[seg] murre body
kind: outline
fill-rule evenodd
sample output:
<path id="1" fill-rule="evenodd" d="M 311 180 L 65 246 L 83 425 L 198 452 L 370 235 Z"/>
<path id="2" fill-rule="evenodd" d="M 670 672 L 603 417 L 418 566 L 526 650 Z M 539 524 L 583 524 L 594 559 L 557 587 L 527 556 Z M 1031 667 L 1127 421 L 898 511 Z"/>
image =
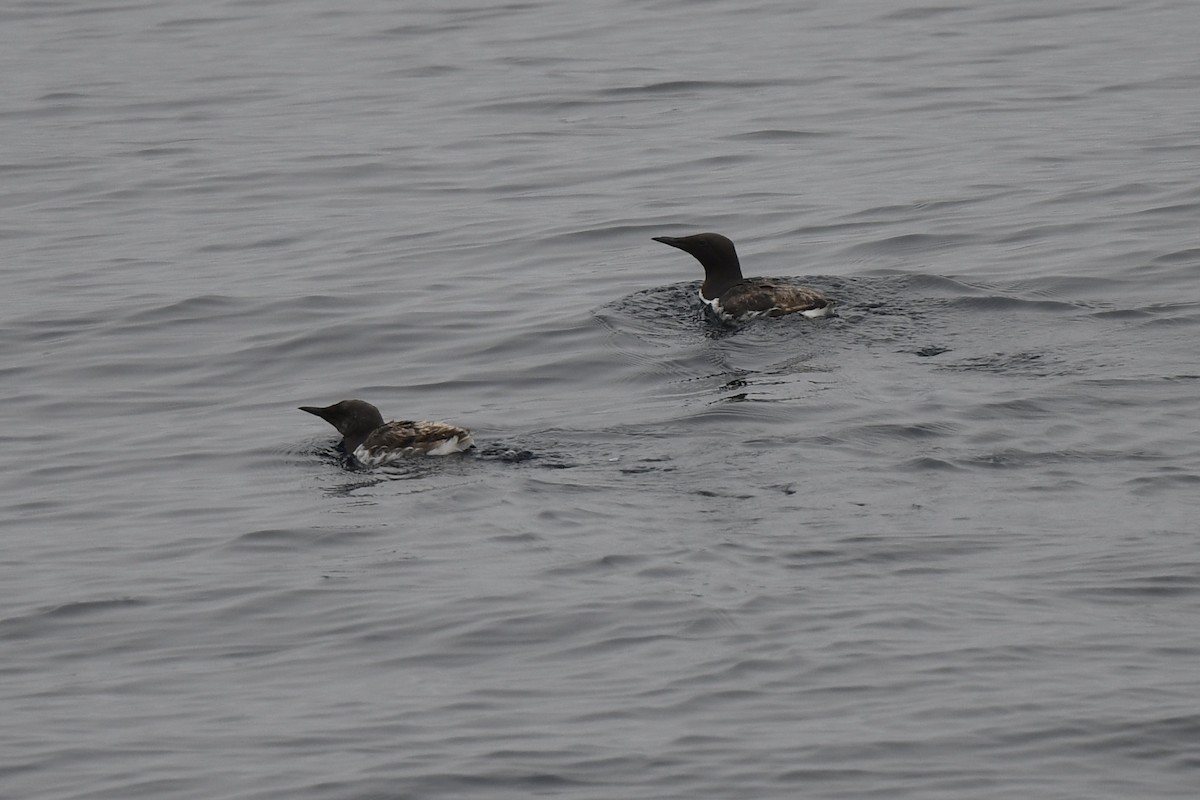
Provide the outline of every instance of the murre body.
<path id="1" fill-rule="evenodd" d="M 694 256 L 704 268 L 706 277 L 699 291 L 700 298 L 722 321 L 741 321 L 760 316 L 780 316 L 796 313 L 812 318 L 830 316 L 833 311 L 834 302 L 817 290 L 770 279 L 743 277 L 738 257 L 733 242 L 725 236 L 714 233 L 701 233 L 683 237 L 653 237 L 654 240 L 682 250 Z"/>
<path id="2" fill-rule="evenodd" d="M 409 420 L 385 422 L 379 410 L 370 403 L 360 400 L 344 400 L 326 407 L 298 407 L 303 411 L 320 417 L 334 426 L 343 437 L 341 449 L 364 467 L 375 467 L 403 458 L 422 455 L 435 456 L 447 455 L 469 449 L 474 443 L 470 430 L 442 422 Z"/>

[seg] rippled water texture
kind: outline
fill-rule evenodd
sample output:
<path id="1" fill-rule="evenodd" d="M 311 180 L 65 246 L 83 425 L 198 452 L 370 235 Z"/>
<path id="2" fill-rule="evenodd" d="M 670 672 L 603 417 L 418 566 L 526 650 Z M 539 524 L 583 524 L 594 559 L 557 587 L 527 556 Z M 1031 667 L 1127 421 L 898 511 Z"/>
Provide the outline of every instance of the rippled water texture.
<path id="1" fill-rule="evenodd" d="M 1200 186 L 1200 6 L 1191 2 L 711 2 L 473 3 L 62 1 L 0 7 L 2 335 L 0 796 L 18 798 L 904 798 L 1193 798 L 1200 783 L 1200 545 L 1200 368 L 1197 364 Z M 734 238 L 748 274 L 791 277 L 837 297 L 839 316 L 719 327 L 697 310 L 698 264 L 650 238 L 707 230 Z M 336 454 L 334 431 L 296 406 L 369 399 L 391 418 L 442 418 L 474 429 L 474 454 L 356 471 Z"/>

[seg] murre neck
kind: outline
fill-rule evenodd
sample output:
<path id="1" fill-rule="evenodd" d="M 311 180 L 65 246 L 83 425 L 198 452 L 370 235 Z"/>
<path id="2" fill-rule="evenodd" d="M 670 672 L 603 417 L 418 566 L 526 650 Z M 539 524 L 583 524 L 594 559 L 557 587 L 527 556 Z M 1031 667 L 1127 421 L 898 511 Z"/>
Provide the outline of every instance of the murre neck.
<path id="1" fill-rule="evenodd" d="M 709 232 L 683 237 L 651 237 L 656 241 L 675 247 L 693 255 L 705 269 L 705 280 L 701 288 L 701 296 L 706 301 L 713 301 L 732 286 L 743 280 L 740 264 L 733 242 L 723 235 Z"/>
<path id="2" fill-rule="evenodd" d="M 347 454 L 352 454 L 368 437 L 373 431 L 384 425 L 383 417 L 377 408 L 369 403 L 359 400 L 345 400 L 327 407 L 300 407 L 301 410 L 320 417 L 334 426 L 343 437 L 342 447 Z"/>

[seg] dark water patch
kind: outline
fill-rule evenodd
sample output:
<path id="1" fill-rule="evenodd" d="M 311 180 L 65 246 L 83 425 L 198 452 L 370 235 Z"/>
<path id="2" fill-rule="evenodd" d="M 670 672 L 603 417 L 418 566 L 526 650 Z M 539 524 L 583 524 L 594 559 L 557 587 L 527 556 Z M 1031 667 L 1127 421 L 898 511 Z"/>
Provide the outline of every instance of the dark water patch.
<path id="1" fill-rule="evenodd" d="M 1200 322 L 1200 314 L 1191 314 L 1191 315 L 1172 317 L 1160 317 L 1144 322 L 1143 326 L 1149 329 L 1183 327 L 1194 325 Z"/>
<path id="2" fill-rule="evenodd" d="M 700 305 L 697 295 L 701 281 L 692 281 L 641 290 L 593 311 L 594 317 L 610 330 L 624 332 L 633 331 L 640 336 L 654 338 L 661 337 L 674 338 L 696 330 L 696 322 L 700 319 L 699 310 Z"/>
<path id="3" fill-rule="evenodd" d="M 877 229 L 878 225 L 881 220 L 868 218 L 864 219 L 855 219 L 851 216 L 852 221 L 815 223 L 811 223 L 797 227 L 792 231 L 794 237 L 806 240 L 820 239 L 829 236 L 850 236 L 862 231 L 872 232 Z"/>
<path id="4" fill-rule="evenodd" d="M 429 64 L 425 65 L 398 68 L 387 72 L 388 76 L 394 79 L 428 79 L 449 78 L 461 73 L 465 70 L 461 65 L 453 64 Z M 374 38 L 378 36 L 403 35 L 403 29 L 394 29 L 377 34 L 373 34 L 368 38 Z"/>
<path id="5" fill-rule="evenodd" d="M 374 539 L 381 535 L 379 530 L 347 528 L 315 529 L 265 529 L 252 531 L 239 535 L 228 543 L 227 549 L 242 551 L 268 552 L 281 551 L 289 552 L 317 547 L 343 547 L 357 544 Z"/>
<path id="6" fill-rule="evenodd" d="M 1139 391 L 1146 385 L 1148 379 L 1144 377 L 1102 377 L 1086 379 L 1083 383 L 1088 386 L 1107 389 L 1124 389 Z M 1169 380 L 1176 378 L 1187 380 L 1191 376 L 1185 375 L 1165 376 L 1154 379 Z M 1141 402 L 1134 398 L 1124 400 L 1112 400 L 1120 404 Z"/>
<path id="7" fill-rule="evenodd" d="M 428 35 L 468 29 L 490 20 L 502 20 L 524 11 L 530 10 L 533 6 L 519 3 L 505 4 L 501 3 L 493 6 L 480 6 L 456 8 L 440 8 L 436 13 L 426 12 L 432 18 L 427 23 L 411 23 L 387 28 L 384 33 L 390 36 L 402 36 L 408 38 L 420 38 Z"/>
<path id="8" fill-rule="evenodd" d="M 540 447 L 535 436 L 520 443 L 488 442 L 479 444 L 465 455 L 483 461 L 492 461 L 509 465 L 523 465 L 536 468 L 553 469 L 569 469 L 579 465 L 578 459 L 566 451 Z"/>
<path id="9" fill-rule="evenodd" d="M 1097 320 L 1118 321 L 1145 320 L 1154 316 L 1150 311 L 1139 309 L 1116 309 L 1092 312 L 1089 316 Z"/>
<path id="10" fill-rule="evenodd" d="M 1174 155 L 1193 155 L 1200 151 L 1200 144 L 1192 141 L 1191 137 L 1181 138 L 1177 135 L 1166 137 L 1144 147 L 1145 152 L 1156 153 L 1166 153 Z M 1178 80 L 1187 82 L 1192 79 L 1181 75 Z"/>
<path id="11" fill-rule="evenodd" d="M 777 142 L 784 143 L 815 138 L 820 138 L 838 135 L 837 133 L 828 131 L 809 131 L 770 129 L 729 135 L 721 138 L 731 141 L 737 141 L 744 140 L 766 142 Z"/>
<path id="12" fill-rule="evenodd" d="M 650 559 L 641 555 L 611 555 L 611 554 L 596 560 L 595 566 L 601 567 L 606 570 L 621 570 L 630 569 L 650 563 Z"/>
<path id="13" fill-rule="evenodd" d="M 1014 353 L 998 353 L 961 359 L 954 362 L 939 362 L 935 368 L 941 370 L 959 372 L 978 372 L 994 374 L 1042 378 L 1077 374 L 1085 370 L 1084 366 L 1070 363 L 1060 354 L 1045 352 L 1023 351 Z"/>
<path id="14" fill-rule="evenodd" d="M 1077 496 L 1082 492 L 1086 493 L 1090 488 L 1090 484 L 1083 480 L 1063 475 L 1061 470 L 1057 475 L 1048 473 L 1039 476 L 1037 482 L 1021 487 L 1023 493 L 1052 495 L 1059 494 L 1065 497 Z"/>
<path id="15" fill-rule="evenodd" d="M 977 311 L 998 312 L 1032 311 L 1047 312 L 1079 311 L 1077 304 L 1067 302 L 1052 300 L 1021 298 L 1003 295 L 989 295 L 987 296 L 963 297 L 949 301 L 952 306 L 971 312 Z"/>
<path id="16" fill-rule="evenodd" d="M 468 107 L 472 113 L 486 115 L 498 115 L 507 114 L 516 116 L 551 115 L 559 115 L 575 113 L 595 113 L 602 102 L 616 105 L 625 99 L 614 96 L 602 101 L 595 97 L 580 99 L 576 97 L 561 97 L 547 96 L 542 98 L 496 101 L 489 101 Z M 530 188 L 540 187 L 540 184 L 530 183 Z"/>
<path id="17" fill-rule="evenodd" d="M 723 153 L 723 154 L 691 159 L 679 165 L 688 170 L 695 170 L 699 175 L 709 170 L 726 169 L 754 162 L 758 156 L 747 154 L 733 154 Z"/>
<path id="18" fill-rule="evenodd" d="M 493 443 L 482 447 L 477 447 L 474 453 L 477 458 L 484 459 L 490 459 L 506 463 L 518 464 L 535 460 L 541 456 L 532 451 L 521 447 L 511 447 Z"/>
<path id="19" fill-rule="evenodd" d="M 1181 490 L 1193 493 L 1200 485 L 1200 472 L 1176 468 L 1164 467 L 1159 470 L 1157 474 L 1140 476 L 1128 480 L 1124 483 L 1136 494 L 1140 496 L 1149 496 L 1162 492 L 1177 492 Z"/>
<path id="20" fill-rule="evenodd" d="M 860 535 L 838 539 L 836 548 L 790 550 L 777 555 L 783 565 L 792 570 L 829 569 L 848 566 L 879 565 L 890 568 L 897 573 L 913 574 L 914 566 L 919 569 L 934 563 L 997 548 L 994 542 L 967 542 L 948 537 L 932 537 L 926 541 L 899 543 L 886 536 Z M 896 618 L 890 615 L 886 620 L 875 624 L 891 627 L 897 624 Z M 861 622 L 857 627 L 868 627 L 871 623 Z M 933 623 L 909 622 L 916 625 Z"/>
<path id="21" fill-rule="evenodd" d="M 675 80 L 632 86 L 614 87 L 600 90 L 599 95 L 624 97 L 628 96 L 641 97 L 658 97 L 663 95 L 686 96 L 713 91 L 723 91 L 727 90 L 742 91 L 765 88 L 786 83 L 782 80 L 703 81 L 693 80 Z"/>
<path id="22" fill-rule="evenodd" d="M 1034 201 L 1038 205 L 1046 205 L 1058 208 L 1067 203 L 1075 203 L 1087 201 L 1106 200 L 1117 198 L 1129 198 L 1155 196 L 1160 194 L 1159 188 L 1147 183 L 1139 181 L 1135 181 L 1097 187 L 1089 187 L 1082 189 L 1072 189 L 1044 199 Z"/>
<path id="23" fill-rule="evenodd" d="M 729 333 L 713 327 L 701 312 L 695 293 L 696 282 L 642 291 L 593 311 L 594 318 L 607 335 L 603 343 L 615 357 L 630 368 L 619 380 L 624 383 L 644 384 L 647 380 L 658 382 L 664 379 L 679 386 L 697 383 L 701 392 L 707 384 L 728 382 L 730 369 L 721 354 L 704 344 L 707 339 L 719 338 Z"/>
<path id="24" fill-rule="evenodd" d="M 1023 242 L 1049 240 L 1070 235 L 1080 235 L 1101 227 L 1099 222 L 1070 222 L 1068 223 L 1046 224 L 1037 224 L 1023 227 L 996 239 L 996 244 L 1014 244 Z"/>
<path id="25" fill-rule="evenodd" d="M 755 494 L 745 493 L 736 493 L 725 490 L 702 489 L 698 489 L 691 492 L 699 497 L 738 500 L 749 500 L 754 498 Z"/>
<path id="26" fill-rule="evenodd" d="M 997 16 L 980 18 L 976 20 L 976 24 L 1002 24 L 1032 22 L 1037 22 L 1068 17 L 1082 17 L 1108 15 L 1120 11 L 1122 7 L 1114 5 L 1092 5 L 1083 7 L 1061 8 L 1038 7 L 1034 10 L 1027 10 L 1033 7 L 1027 7 L 1019 12 L 1014 12 L 1007 8 L 1002 11 L 998 9 L 991 9 L 997 12 Z"/>
<path id="27" fill-rule="evenodd" d="M 13 366 L 4 366 L 0 367 L 0 381 L 9 386 L 17 386 L 24 382 L 26 378 L 40 371 L 38 366 L 30 364 L 31 365 Z M 31 399 L 28 394 L 21 398 L 10 396 L 4 399 L 11 401 L 23 399 L 27 401 Z M 0 338 L 4 335 L 0 330 Z"/>
<path id="28" fill-rule="evenodd" d="M 513 534 L 505 534 L 491 537 L 492 541 L 515 544 L 540 545 L 547 541 L 547 537 L 539 534 L 528 532 Z"/>
<path id="29" fill-rule="evenodd" d="M 1188 248 L 1159 256 L 1153 259 L 1151 263 L 1157 264 L 1176 265 L 1196 265 L 1200 264 L 1200 248 Z"/>
<path id="30" fill-rule="evenodd" d="M 222 295 L 202 295 L 188 298 L 132 312 L 121 317 L 112 324 L 112 331 L 118 333 L 135 331 L 145 326 L 177 325 L 187 323 L 206 323 L 216 320 L 229 320 L 243 317 L 258 311 L 248 299 Z"/>
<path id="31" fill-rule="evenodd" d="M 831 286 L 831 294 L 838 303 L 838 316 L 829 322 L 838 324 L 839 319 L 850 333 L 873 338 L 899 338 L 913 332 L 916 326 L 929 327 L 936 324 L 945 306 L 943 299 L 909 291 L 906 287 L 884 286 L 874 289 L 863 282 L 853 283 L 848 282 L 838 286 Z"/>
<path id="32" fill-rule="evenodd" d="M 77 601 L 51 606 L 32 612 L 0 619 L 0 640 L 12 640 L 25 639 L 54 634 L 57 626 L 74 622 L 80 619 L 90 620 L 95 616 L 103 616 L 109 612 L 140 608 L 149 605 L 147 600 L 134 597 L 121 597 L 101 600 Z"/>
<path id="33" fill-rule="evenodd" d="M 200 148 L 196 146 L 185 146 L 177 144 L 161 144 L 163 145 L 145 146 L 115 154 L 119 156 L 127 156 L 139 158 L 159 158 L 167 156 L 181 156 L 198 154 Z M 127 196 L 134 197 L 139 190 L 134 190 Z"/>
<path id="34" fill-rule="evenodd" d="M 993 112 L 1000 109 L 1003 105 L 992 101 L 981 101 L 969 95 L 955 99 L 944 99 L 932 102 L 918 102 L 907 105 L 903 108 L 906 113 L 949 116 L 951 114 L 964 115 Z M 913 91 L 896 91 L 887 93 L 883 95 L 893 99 L 900 98 L 925 98 L 930 92 L 927 88 Z"/>
<path id="35" fill-rule="evenodd" d="M 424 770 L 415 773 L 408 782 L 413 790 L 412 798 L 431 797 L 459 797 L 484 791 L 513 793 L 513 796 L 534 796 L 550 792 L 601 790 L 612 785 L 611 777 L 592 780 L 577 777 L 578 773 L 565 774 L 529 771 L 512 767 L 510 761 L 504 760 L 504 766 L 496 769 L 479 768 L 479 774 L 472 775 L 459 772 L 440 772 Z M 389 781 L 368 781 L 366 787 L 352 787 L 352 796 L 367 797 L 386 797 L 395 790 Z M 612 764 L 603 769 L 595 770 L 600 774 L 611 774 Z M 617 763 L 624 765 L 624 759 L 617 759 Z"/>
<path id="36" fill-rule="evenodd" d="M 1188 203 L 1181 203 L 1158 206 L 1145 209 L 1137 213 L 1141 216 L 1164 216 L 1185 218 L 1186 217 L 1195 218 L 1200 212 L 1200 202 L 1192 202 Z"/>
<path id="37" fill-rule="evenodd" d="M 23 319 L 0 330 L 8 342 L 24 342 L 32 344 L 48 344 L 77 335 L 90 334 L 109 321 L 101 312 L 88 315 L 71 314 L 59 317 L 49 314 L 37 319 Z"/>
<path id="38" fill-rule="evenodd" d="M 956 459 L 960 463 L 965 465 L 999 469 L 1019 469 L 1052 465 L 1064 465 L 1088 463 L 1104 463 L 1127 464 L 1133 462 L 1158 462 L 1168 459 L 1164 455 L 1137 451 L 1094 449 L 1069 449 L 1038 451 L 1015 448 L 1009 448 L 979 455 Z M 1129 483 L 1137 483 L 1144 479 L 1135 479 Z"/>
<path id="39" fill-rule="evenodd" d="M 961 471 L 962 467 L 950 461 L 940 458 L 925 456 L 905 460 L 899 466 L 900 471 L 931 471 L 935 472 L 948 471 Z"/>
<path id="40" fill-rule="evenodd" d="M 864 242 L 849 246 L 837 255 L 850 261 L 857 258 L 882 256 L 895 257 L 903 256 L 909 258 L 922 254 L 934 253 L 943 250 L 973 245 L 979 242 L 979 236 L 967 234 L 933 234 L 913 233 L 885 237 L 876 241 Z"/>
<path id="41" fill-rule="evenodd" d="M 651 559 L 641 555 L 619 554 L 607 554 L 598 558 L 564 564 L 552 568 L 547 571 L 547 575 L 553 577 L 585 577 L 603 575 L 616 571 L 631 570 L 647 563 L 652 563 Z"/>
<path id="42" fill-rule="evenodd" d="M 289 248 L 306 240 L 307 234 L 289 236 L 269 237 L 251 240 L 230 241 L 203 245 L 197 248 L 197 252 L 212 254 L 234 253 L 255 250 L 265 250 Z"/>
<path id="43" fill-rule="evenodd" d="M 973 9 L 968 6 L 947 5 L 945 6 L 918 6 L 888 13 L 881 15 L 879 19 L 886 21 L 924 21 L 948 15 L 952 15 Z"/>
<path id="44" fill-rule="evenodd" d="M 619 471 L 623 474 L 639 475 L 648 473 L 671 472 L 677 471 L 678 467 L 670 463 L 670 459 L 664 458 L 648 458 L 632 466 L 619 468 Z"/>
<path id="45" fill-rule="evenodd" d="M 255 18 L 248 16 L 214 16 L 212 17 L 190 17 L 165 20 L 158 23 L 153 27 L 158 30 L 169 31 L 179 29 L 192 29 L 205 28 L 215 25 L 220 25 L 228 23 L 238 23 L 251 21 Z"/>
<path id="46" fill-rule="evenodd" d="M 1028 398 L 979 403 L 972 409 L 963 411 L 964 416 L 969 419 L 987 420 L 1002 419 L 1018 419 L 1022 420 L 1053 417 L 1061 415 L 1061 410 L 1046 402 Z"/>
<path id="47" fill-rule="evenodd" d="M 240 104 L 250 104 L 278 95 L 266 90 L 253 90 L 229 94 L 207 91 L 185 96 L 174 96 L 169 99 L 159 99 L 123 104 L 118 107 L 126 116 L 133 116 L 134 121 L 152 123 L 158 121 L 156 114 L 169 111 L 172 115 L 197 109 L 207 109 L 206 113 L 197 113 L 182 116 L 190 121 L 210 120 L 217 109 Z"/>
<path id="48" fill-rule="evenodd" d="M 1188 301 L 1186 302 L 1159 302 L 1148 304 L 1136 309 L 1130 309 L 1155 318 L 1146 323 L 1146 325 L 1163 324 L 1169 325 L 1178 324 L 1189 324 L 1195 322 L 1200 315 L 1200 302 Z"/>
<path id="49" fill-rule="evenodd" d="M 995 58 L 1005 62 L 1011 59 L 1019 59 L 1023 57 L 1041 54 L 1050 54 L 1064 49 L 1066 45 L 1055 43 L 1036 43 L 1030 42 L 1008 47 L 998 48 L 992 52 Z"/>
<path id="50" fill-rule="evenodd" d="M 1168 774 L 1175 771 L 1182 775 L 1193 773 L 1200 760 L 1188 745 L 1200 731 L 1200 715 L 1172 710 L 1166 710 L 1162 715 L 1149 719 L 1106 725 L 1096 733 L 1094 747 L 1099 752 L 1136 761 L 1157 764 Z M 1198 651 L 1193 648 L 1190 656 L 1194 657 Z"/>
<path id="51" fill-rule="evenodd" d="M 47 620 L 72 618 L 115 609 L 122 609 L 146 605 L 146 600 L 130 597 L 93 601 L 82 601 L 66 603 L 45 610 L 40 616 Z"/>
<path id="52" fill-rule="evenodd" d="M 1087 585 L 1069 587 L 1064 593 L 1070 596 L 1089 599 L 1093 601 L 1123 604 L 1134 604 L 1151 601 L 1193 597 L 1200 594 L 1200 577 L 1193 573 L 1165 572 L 1156 574 L 1127 575 L 1113 576 L 1111 581 L 1090 579 L 1079 581 Z"/>
<path id="53" fill-rule="evenodd" d="M 846 214 L 847 218 L 869 220 L 873 222 L 909 222 L 915 217 L 950 215 L 956 214 L 962 210 L 985 203 L 990 200 L 1010 195 L 1015 192 L 1011 187 L 996 185 L 978 185 L 970 188 L 976 191 L 960 197 L 918 200 L 908 203 L 873 206 Z"/>
<path id="54" fill-rule="evenodd" d="M 864 445 L 878 445 L 884 442 L 892 441 L 904 444 L 911 444 L 953 437 L 963 429 L 962 425 L 950 422 L 939 422 L 935 423 L 919 422 L 917 423 L 877 423 L 845 427 L 839 429 L 833 437 L 834 441 L 842 443 L 854 443 Z"/>
<path id="55" fill-rule="evenodd" d="M 44 102 L 60 102 L 66 100 L 83 100 L 88 99 L 90 95 L 77 92 L 65 91 L 60 91 L 56 92 L 50 92 L 38 97 L 37 100 Z"/>
<path id="56" fill-rule="evenodd" d="M 730 436 L 743 436 L 741 425 L 752 425 L 756 423 L 786 423 L 792 421 L 796 413 L 790 401 L 802 398 L 772 395 L 756 397 L 743 392 L 726 397 L 717 398 L 683 416 L 679 423 L 685 425 L 688 431 L 708 430 L 721 431 Z"/>
<path id="57" fill-rule="evenodd" d="M 942 298 L 957 298 L 984 295 L 994 292 L 996 286 L 980 281 L 969 281 L 962 278 L 916 272 L 909 272 L 885 269 L 870 273 L 876 280 L 883 281 L 890 276 L 891 280 L 881 284 L 875 291 L 885 297 L 912 295 Z"/>

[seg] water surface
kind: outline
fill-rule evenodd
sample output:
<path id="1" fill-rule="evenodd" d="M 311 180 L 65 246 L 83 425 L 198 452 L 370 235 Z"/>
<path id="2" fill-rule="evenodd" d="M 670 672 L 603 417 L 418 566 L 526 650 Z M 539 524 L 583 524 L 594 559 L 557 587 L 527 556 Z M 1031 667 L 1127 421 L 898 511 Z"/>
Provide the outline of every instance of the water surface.
<path id="1" fill-rule="evenodd" d="M 37 798 L 886 797 L 1193 798 L 1197 787 L 1200 431 L 1196 224 L 1200 198 L 1195 4 L 726 2 L 464 3 L 82 2 L 14 3 L 0 13 L 0 65 L 10 92 L 1 116 L 3 199 L 3 579 L 0 795 Z M 698 264 L 649 238 L 705 230 L 733 237 L 748 273 L 796 278 L 839 298 L 839 317 L 714 327 L 695 310 Z M 391 418 L 440 417 L 475 429 L 477 454 L 368 472 L 350 470 L 333 455 L 334 432 L 295 407 L 366 398 Z"/>

